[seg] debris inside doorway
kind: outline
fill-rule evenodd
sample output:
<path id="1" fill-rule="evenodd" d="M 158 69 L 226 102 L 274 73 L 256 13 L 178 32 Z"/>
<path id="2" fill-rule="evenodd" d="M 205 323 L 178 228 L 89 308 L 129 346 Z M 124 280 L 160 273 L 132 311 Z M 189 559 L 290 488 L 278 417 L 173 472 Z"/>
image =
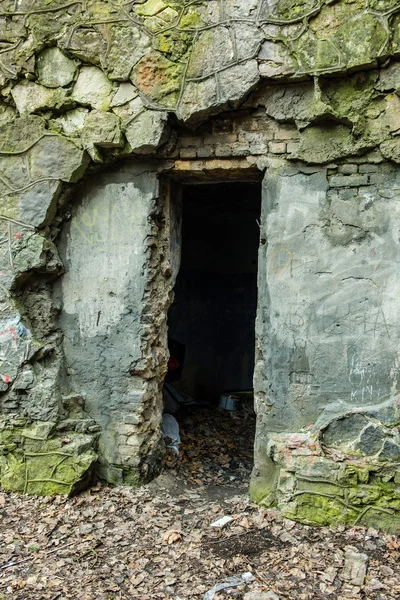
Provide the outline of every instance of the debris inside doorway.
<path id="1" fill-rule="evenodd" d="M 179 446 L 179 456 L 172 450 L 168 450 L 165 459 L 165 470 L 174 470 L 182 477 L 193 483 L 203 485 L 221 485 L 247 488 L 249 483 L 251 471 L 253 466 L 253 450 L 255 430 L 255 415 L 243 409 L 231 412 L 212 407 L 199 407 L 191 410 L 177 417 L 179 423 L 181 442 Z"/>

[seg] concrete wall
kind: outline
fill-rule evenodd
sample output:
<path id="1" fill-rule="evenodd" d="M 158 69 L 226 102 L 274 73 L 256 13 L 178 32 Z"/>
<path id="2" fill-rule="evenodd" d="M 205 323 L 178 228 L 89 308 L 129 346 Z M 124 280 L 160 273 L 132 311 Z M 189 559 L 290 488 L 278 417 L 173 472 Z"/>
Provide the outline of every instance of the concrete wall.
<path id="1" fill-rule="evenodd" d="M 387 198 L 370 192 L 363 196 L 349 190 L 329 189 L 327 169 L 282 167 L 268 170 L 265 178 L 259 276 L 259 304 L 257 320 L 257 359 L 255 381 L 258 418 L 256 442 L 257 455 L 253 483 L 253 494 L 266 502 L 277 502 L 284 514 L 309 522 L 355 521 L 378 523 L 395 530 L 399 523 L 397 491 L 394 483 L 384 491 L 384 483 L 397 481 L 397 462 L 400 457 L 399 437 L 396 425 L 398 417 L 397 383 L 399 367 L 399 247 L 400 209 L 397 197 Z M 380 489 L 378 502 L 363 513 L 369 501 L 364 499 L 368 483 L 370 495 Z"/>
<path id="2" fill-rule="evenodd" d="M 251 494 L 260 502 L 277 504 L 287 516 L 314 523 L 365 522 L 395 530 L 400 512 L 397 371 L 397 266 L 400 135 L 399 6 L 390 0 L 365 4 L 364 0 L 330 2 L 211 0 L 196 3 L 165 0 L 125 4 L 86 2 L 72 5 L 39 0 L 26 8 L 9 3 L 0 14 L 2 44 L 0 67 L 0 478 L 3 488 L 24 492 L 52 493 L 72 490 L 88 477 L 99 452 L 104 476 L 113 481 L 140 481 L 153 475 L 160 461 L 159 393 L 166 362 L 166 314 L 179 257 L 170 262 L 168 194 L 164 205 L 156 200 L 155 172 L 159 168 L 183 179 L 189 175 L 228 180 L 258 169 L 267 171 L 260 270 L 256 389 L 259 407 L 256 462 Z M 53 464 L 67 434 L 71 441 L 66 462 Z M 136 166 L 115 175 L 115 163 L 131 157 Z M 35 452 L 53 458 L 31 462 L 32 444 Z M 56 250 L 61 229 L 63 262 Z M 65 284 L 54 284 L 66 267 Z M 74 185 L 87 173 L 82 189 Z M 131 232 L 138 234 L 128 248 Z M 135 208 L 131 225 L 130 200 Z"/>
<path id="3" fill-rule="evenodd" d="M 107 473 L 113 472 L 113 479 L 121 478 L 124 468 L 136 468 L 138 477 L 148 478 L 155 466 L 160 444 L 161 397 L 159 392 L 161 381 L 153 382 L 159 368 L 164 369 L 166 364 L 147 364 L 146 344 L 154 324 L 148 321 L 146 297 L 151 280 L 152 239 L 160 230 L 154 229 L 158 200 L 158 180 L 154 165 L 139 165 L 131 164 L 115 173 L 89 179 L 79 190 L 70 220 L 64 227 L 59 243 L 60 255 L 65 266 L 65 272 L 57 287 L 56 299 L 61 305 L 60 327 L 64 335 L 64 346 L 68 393 L 83 396 L 87 412 L 102 428 L 99 444 L 99 450 Z"/>

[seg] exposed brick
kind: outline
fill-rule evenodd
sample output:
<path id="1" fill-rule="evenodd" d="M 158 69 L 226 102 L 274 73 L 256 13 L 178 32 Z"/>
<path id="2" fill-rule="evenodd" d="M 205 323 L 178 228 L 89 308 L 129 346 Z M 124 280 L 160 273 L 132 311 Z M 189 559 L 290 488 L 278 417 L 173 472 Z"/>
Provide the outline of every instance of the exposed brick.
<path id="1" fill-rule="evenodd" d="M 253 147 L 248 144 L 236 144 L 231 147 L 231 152 L 232 156 L 246 156 L 254 153 L 253 151 Z"/>
<path id="2" fill-rule="evenodd" d="M 368 183 L 373 184 L 382 184 L 386 182 L 387 180 L 387 175 L 384 173 L 377 172 L 379 173 L 373 173 L 369 175 L 368 176 Z"/>
<path id="3" fill-rule="evenodd" d="M 256 143 L 256 144 L 260 143 L 264 143 L 268 141 L 272 140 L 272 138 L 266 135 L 265 132 L 244 132 L 239 134 L 238 139 L 239 142 L 245 142 Z"/>
<path id="4" fill-rule="evenodd" d="M 264 155 L 268 154 L 268 144 L 266 143 L 264 144 L 252 144 L 250 147 L 250 153 L 253 155 Z"/>
<path id="5" fill-rule="evenodd" d="M 297 129 L 289 129 L 281 128 L 276 131 L 274 136 L 275 140 L 297 140 L 301 137 Z"/>
<path id="6" fill-rule="evenodd" d="M 357 187 L 361 185 L 368 185 L 368 176 L 364 174 L 360 174 L 346 175 L 338 174 L 340 175 L 335 175 L 330 178 L 330 186 L 335 187 Z"/>
<path id="7" fill-rule="evenodd" d="M 215 149 L 215 156 L 218 157 L 228 157 L 233 156 L 233 149 L 234 145 L 228 144 L 224 145 L 217 145 Z"/>
<path id="8" fill-rule="evenodd" d="M 286 149 L 287 147 L 286 143 L 282 142 L 270 142 L 268 145 L 269 151 L 274 154 L 282 154 L 286 153 Z"/>
<path id="9" fill-rule="evenodd" d="M 208 145 L 219 144 L 231 144 L 236 142 L 237 140 L 237 135 L 235 134 L 214 134 L 212 135 L 206 135 L 204 138 L 204 144 Z"/>
<path id="10" fill-rule="evenodd" d="M 344 164 L 339 166 L 338 171 L 344 175 L 349 175 L 357 173 L 358 167 L 356 164 Z"/>
<path id="11" fill-rule="evenodd" d="M 198 148 L 197 151 L 197 157 L 202 158 L 207 158 L 215 155 L 215 147 L 211 145 L 206 145 L 208 146 L 203 146 Z"/>
<path id="12" fill-rule="evenodd" d="M 125 415 L 123 419 L 124 423 L 130 425 L 135 425 L 139 423 L 139 419 L 138 415 L 134 414 L 128 414 L 130 415 Z"/>
<path id="13" fill-rule="evenodd" d="M 363 173 L 361 174 L 367 173 L 371 173 L 379 171 L 379 167 L 375 164 L 363 164 L 359 166 L 359 173 Z"/>
<path id="14" fill-rule="evenodd" d="M 291 154 L 297 151 L 299 146 L 299 143 L 293 142 L 288 142 L 287 145 L 287 151 L 290 155 Z"/>
<path id="15" fill-rule="evenodd" d="M 187 137 L 182 137 L 180 141 L 181 148 L 182 147 L 195 147 L 199 146 L 202 142 L 202 139 L 198 137 L 189 136 Z"/>
<path id="16" fill-rule="evenodd" d="M 182 148 L 180 151 L 180 157 L 184 159 L 196 158 L 197 154 L 196 153 L 196 148 Z"/>

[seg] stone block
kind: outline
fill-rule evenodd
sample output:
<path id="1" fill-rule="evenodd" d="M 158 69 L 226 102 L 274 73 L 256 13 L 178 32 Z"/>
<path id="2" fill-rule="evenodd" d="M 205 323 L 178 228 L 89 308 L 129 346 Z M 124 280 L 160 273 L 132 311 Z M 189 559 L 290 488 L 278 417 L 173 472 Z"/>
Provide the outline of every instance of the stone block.
<path id="1" fill-rule="evenodd" d="M 362 432 L 356 447 L 366 456 L 371 456 L 377 454 L 379 450 L 381 450 L 383 442 L 385 438 L 384 432 L 380 428 L 370 425 Z"/>
<path id="2" fill-rule="evenodd" d="M 46 264 L 46 250 L 47 240 L 39 235 L 35 234 L 28 238 L 26 245 L 14 256 L 13 262 L 16 274 L 23 273 L 35 269 L 43 269 Z"/>
<path id="3" fill-rule="evenodd" d="M 80 107 L 76 109 L 69 111 L 57 119 L 53 121 L 57 129 L 62 133 L 69 137 L 76 137 L 80 136 L 84 127 L 86 118 L 89 113 L 88 109 Z"/>
<path id="4" fill-rule="evenodd" d="M 194 147 L 188 147 L 184 148 L 181 148 L 180 151 L 180 158 L 185 159 L 187 159 L 196 158 L 197 154 L 196 148 Z"/>
<path id="5" fill-rule="evenodd" d="M 270 152 L 274 154 L 285 154 L 287 149 L 287 147 L 286 143 L 282 142 L 269 142 L 268 146 L 269 152 Z"/>
<path id="6" fill-rule="evenodd" d="M 41 181 L 35 184 L 31 185 L 23 192 L 19 196 L 19 217 L 25 223 L 38 227 L 42 227 L 51 222 L 55 214 L 56 210 L 57 200 L 61 192 L 62 186 L 61 180 L 53 181 Z"/>
<path id="7" fill-rule="evenodd" d="M 73 89 L 72 95 L 72 99 L 83 106 L 89 106 L 98 110 L 108 110 L 110 105 L 113 87 L 111 83 L 100 68 L 86 66 L 81 68 L 76 82 Z"/>
<path id="8" fill-rule="evenodd" d="M 33 147 L 29 152 L 28 157 L 30 168 L 31 176 L 33 180 L 46 179 L 59 179 L 69 182 L 77 181 L 81 177 L 85 170 L 88 163 L 88 158 L 84 151 L 66 138 L 59 135 L 54 134 L 42 137 Z"/>
<path id="9" fill-rule="evenodd" d="M 376 172 L 377 173 L 372 173 L 368 175 L 368 180 L 369 184 L 376 185 L 380 185 L 386 183 L 388 178 L 384 173 Z"/>
<path id="10" fill-rule="evenodd" d="M 137 88 L 128 82 L 122 82 L 119 86 L 112 100 L 111 105 L 110 103 L 111 108 L 123 105 L 137 97 L 138 93 Z"/>
<path id="11" fill-rule="evenodd" d="M 177 116 L 187 123 L 194 123 L 203 119 L 213 111 L 209 108 L 216 106 L 218 102 L 218 95 L 215 77 L 211 77 L 199 82 L 189 81 L 184 88 L 180 104 L 177 111 Z"/>
<path id="12" fill-rule="evenodd" d="M 298 151 L 299 147 L 299 143 L 289 142 L 287 145 L 287 153 L 290 154 L 296 154 Z"/>
<path id="13" fill-rule="evenodd" d="M 131 148 L 132 152 L 142 154 L 147 154 L 155 152 L 159 146 L 166 141 L 169 132 L 167 123 L 168 115 L 164 112 L 144 109 L 126 128 L 125 134 Z"/>
<path id="14" fill-rule="evenodd" d="M 43 85 L 50 88 L 54 88 L 66 86 L 73 81 L 77 68 L 76 62 L 70 59 L 61 52 L 61 50 L 56 47 L 52 47 L 44 50 L 37 56 L 37 63 L 38 81 Z"/>
<path id="15" fill-rule="evenodd" d="M 139 424 L 139 416 L 136 414 L 128 414 L 130 415 L 125 415 L 123 418 L 123 422 L 126 424 L 131 425 L 135 425 Z"/>
<path id="16" fill-rule="evenodd" d="M 364 415 L 355 413 L 333 421 L 325 428 L 322 435 L 323 443 L 328 446 L 332 445 L 337 446 L 348 443 L 356 439 L 360 433 L 364 430 L 369 423 L 368 419 Z"/>
<path id="17" fill-rule="evenodd" d="M 293 128 L 294 129 L 286 129 L 282 127 L 275 132 L 274 139 L 279 141 L 284 140 L 299 140 L 300 138 L 300 134 L 297 129 Z"/>
<path id="18" fill-rule="evenodd" d="M 256 60 L 249 60 L 248 62 L 233 66 L 223 71 L 218 76 L 221 103 L 225 103 L 229 102 L 230 106 L 236 107 L 257 85 L 260 79 L 258 64 Z"/>
<path id="19" fill-rule="evenodd" d="M 207 30 L 200 34 L 199 38 L 193 46 L 192 52 L 187 71 L 187 78 L 203 78 L 211 74 L 216 70 L 226 67 L 234 61 L 234 49 L 228 28 L 221 26 L 211 30 Z"/>
<path id="20" fill-rule="evenodd" d="M 343 570 L 340 575 L 340 579 L 350 582 L 352 585 L 361 587 L 364 583 L 367 571 L 368 561 L 369 559 L 367 554 L 357 552 L 354 548 L 346 550 L 344 558 L 345 560 Z"/>
<path id="21" fill-rule="evenodd" d="M 204 145 L 206 146 L 202 146 L 197 149 L 197 157 L 200 158 L 208 158 L 214 156 L 215 156 L 215 147 L 211 145 Z"/>
<path id="22" fill-rule="evenodd" d="M 233 146 L 228 144 L 226 145 L 220 144 L 222 145 L 217 145 L 215 149 L 215 156 L 218 157 L 229 157 L 233 155 Z"/>
<path id="23" fill-rule="evenodd" d="M 356 164 L 342 164 L 344 165 L 339 165 L 338 170 L 342 175 L 351 175 L 357 173 L 358 169 L 358 165 Z"/>
<path id="24" fill-rule="evenodd" d="M 61 88 L 55 89 L 50 89 L 34 82 L 30 81 L 23 81 L 15 86 L 11 92 L 16 106 L 21 116 L 43 110 L 57 110 L 71 108 L 73 107 L 73 101 L 67 94 L 66 90 Z"/>
<path id="25" fill-rule="evenodd" d="M 249 146 L 249 150 L 250 154 L 255 155 L 267 155 L 268 153 L 268 143 L 264 143 L 266 144 L 252 144 Z"/>
<path id="26" fill-rule="evenodd" d="M 258 154 L 267 154 L 267 144 L 263 145 L 254 145 L 254 146 L 247 144 L 242 144 L 238 143 L 231 146 L 231 156 L 238 157 L 243 156 L 243 157 L 247 156 L 251 154 L 257 154 L 257 148 L 259 150 Z M 256 151 L 254 151 L 254 147 L 255 149 Z"/>
<path id="27" fill-rule="evenodd" d="M 358 169 L 359 173 L 364 174 L 374 173 L 379 171 L 379 169 L 378 165 L 374 164 L 360 164 Z"/>
<path id="28" fill-rule="evenodd" d="M 340 175 L 335 175 L 330 178 L 329 183 L 331 187 L 356 187 L 366 185 L 369 183 L 368 176 L 365 174 L 358 174 L 348 175 L 338 174 Z"/>
<path id="29" fill-rule="evenodd" d="M 82 133 L 82 143 L 89 153 L 93 160 L 98 160 L 98 154 L 95 147 L 106 148 L 115 148 L 122 147 L 124 143 L 121 127 L 120 119 L 114 114 L 93 110 L 86 117 Z"/>

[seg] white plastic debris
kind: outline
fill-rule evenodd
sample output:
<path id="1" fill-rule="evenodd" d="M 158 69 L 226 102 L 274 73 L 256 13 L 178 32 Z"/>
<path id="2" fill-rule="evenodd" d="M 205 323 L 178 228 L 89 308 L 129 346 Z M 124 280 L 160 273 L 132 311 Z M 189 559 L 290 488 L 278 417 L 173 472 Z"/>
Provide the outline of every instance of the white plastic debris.
<path id="1" fill-rule="evenodd" d="M 210 524 L 210 527 L 221 528 L 222 528 L 226 525 L 233 520 L 233 517 L 227 515 Z"/>
<path id="2" fill-rule="evenodd" d="M 162 424 L 161 426 L 163 437 L 171 440 L 167 447 L 173 449 L 179 455 L 179 445 L 181 441 L 179 431 L 179 426 L 177 421 L 172 415 L 164 413 L 162 416 Z"/>
<path id="3" fill-rule="evenodd" d="M 224 589 L 227 589 L 232 587 L 236 587 L 244 583 L 242 577 L 228 577 L 226 582 L 221 583 L 217 584 L 211 589 L 203 596 L 203 600 L 213 600 L 216 593 Z"/>
<path id="4" fill-rule="evenodd" d="M 254 581 L 255 579 L 254 575 L 249 571 L 242 574 L 242 578 L 245 583 L 249 583 Z"/>
<path id="5" fill-rule="evenodd" d="M 240 577 L 236 576 L 232 577 L 227 577 L 226 581 L 222 583 L 217 584 L 211 589 L 203 596 L 203 600 L 213 600 L 216 593 L 224 589 L 235 587 L 251 582 L 255 580 L 255 578 L 251 572 L 244 572 Z"/>

